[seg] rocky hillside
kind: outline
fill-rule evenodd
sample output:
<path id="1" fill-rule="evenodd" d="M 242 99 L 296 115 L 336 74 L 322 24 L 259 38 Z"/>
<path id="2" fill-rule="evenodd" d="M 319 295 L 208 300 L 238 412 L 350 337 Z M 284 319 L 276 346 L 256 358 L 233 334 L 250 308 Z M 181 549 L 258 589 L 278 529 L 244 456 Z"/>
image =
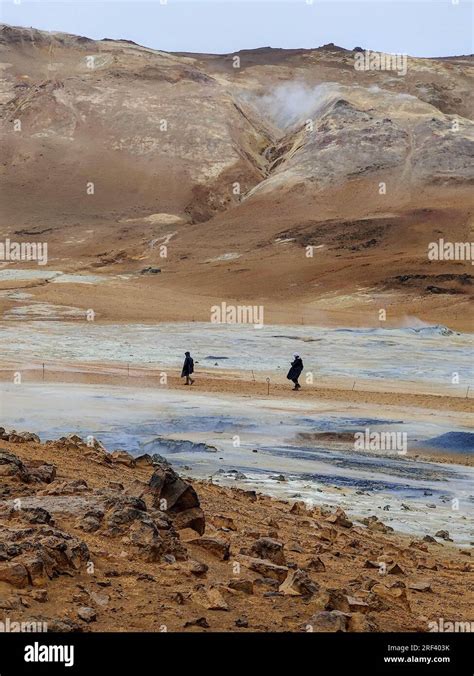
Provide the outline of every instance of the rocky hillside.
<path id="1" fill-rule="evenodd" d="M 307 509 L 302 502 L 287 503 L 248 491 L 183 480 L 160 456 L 133 458 L 121 450 L 109 454 L 96 440 L 86 443 L 74 435 L 41 444 L 35 434 L 0 431 L 0 611 L 14 621 L 44 623 L 49 631 L 377 631 L 427 631 L 432 620 L 464 621 L 469 614 L 469 599 L 465 592 L 473 579 L 471 558 L 450 545 L 449 533 L 441 531 L 422 540 L 398 536 L 375 514 L 362 522 L 350 521 L 342 510 Z"/>
<path id="2" fill-rule="evenodd" d="M 155 263 L 152 242 L 171 241 L 165 269 L 176 274 L 171 284 L 183 291 L 199 288 L 206 295 L 217 285 L 226 294 L 254 297 L 258 288 L 266 298 L 286 298 L 291 293 L 308 304 L 325 293 L 354 294 L 359 287 L 389 290 L 412 298 L 422 292 L 434 303 L 427 286 L 441 287 L 441 294 L 466 296 L 473 281 L 459 278 L 466 266 L 447 263 L 435 271 L 426 254 L 428 243 L 443 236 L 451 241 L 470 241 L 472 225 L 472 157 L 474 146 L 472 56 L 437 59 L 408 58 L 406 76 L 393 71 L 358 71 L 353 67 L 356 53 L 330 45 L 311 50 L 258 49 L 225 55 L 173 54 L 145 48 L 127 41 L 94 40 L 65 34 L 2 26 L 0 30 L 1 74 L 0 138 L 5 152 L 0 181 L 8 200 L 2 212 L 3 234 L 21 236 L 44 233 L 63 268 L 92 268 L 106 272 L 139 270 L 142 261 Z M 448 291 L 435 277 L 441 272 L 456 275 Z M 318 247 L 317 261 L 304 262 L 306 245 Z M 217 259 L 209 275 L 202 275 L 202 264 Z M 409 283 L 402 285 L 396 275 L 409 275 Z"/>

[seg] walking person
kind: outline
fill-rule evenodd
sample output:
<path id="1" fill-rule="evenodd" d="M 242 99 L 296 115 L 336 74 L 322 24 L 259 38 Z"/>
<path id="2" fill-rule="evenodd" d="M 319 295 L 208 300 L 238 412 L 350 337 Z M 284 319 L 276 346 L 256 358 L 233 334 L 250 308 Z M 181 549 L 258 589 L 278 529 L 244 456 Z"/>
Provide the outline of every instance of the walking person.
<path id="1" fill-rule="evenodd" d="M 300 356 L 296 353 L 293 353 L 293 359 L 290 369 L 287 375 L 287 379 L 291 380 L 294 384 L 293 390 L 297 390 L 301 389 L 298 379 L 303 369 L 303 362 Z"/>
<path id="2" fill-rule="evenodd" d="M 188 350 L 185 354 L 185 358 L 182 370 L 181 377 L 186 377 L 185 385 L 191 385 L 194 383 L 194 379 L 191 378 L 191 374 L 193 374 L 194 370 L 194 361 Z"/>

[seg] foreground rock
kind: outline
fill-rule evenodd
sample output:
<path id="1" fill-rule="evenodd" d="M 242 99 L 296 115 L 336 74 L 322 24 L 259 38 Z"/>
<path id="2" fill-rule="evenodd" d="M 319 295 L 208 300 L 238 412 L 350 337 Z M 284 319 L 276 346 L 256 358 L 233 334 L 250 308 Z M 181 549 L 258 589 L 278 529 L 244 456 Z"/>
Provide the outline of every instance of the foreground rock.
<path id="1" fill-rule="evenodd" d="M 305 627 L 306 631 L 319 632 L 346 632 L 348 624 L 349 616 L 341 611 L 334 610 L 332 611 L 321 611 L 315 614 L 309 619 L 308 623 Z"/>
<path id="2" fill-rule="evenodd" d="M 142 494 L 143 498 L 149 500 L 154 508 L 165 512 L 175 523 L 177 529 L 191 528 L 201 535 L 205 532 L 205 518 L 196 492 L 192 486 L 186 482 L 169 466 L 162 466 L 156 467 L 147 487 Z"/>
<path id="3" fill-rule="evenodd" d="M 279 588 L 279 591 L 285 595 L 302 596 L 311 596 L 317 592 L 320 586 L 313 582 L 306 572 L 299 569 L 289 572 L 286 578 Z"/>
<path id="4" fill-rule="evenodd" d="M 426 630 L 431 619 L 468 617 L 470 609 L 465 589 L 474 583 L 471 562 L 447 541 L 442 545 L 402 537 L 378 525 L 372 528 L 351 524 L 342 510 L 332 513 L 325 507 L 310 510 L 299 503 L 293 511 L 287 503 L 237 489 L 183 480 L 161 456 L 145 456 L 131 464 L 126 456 L 115 462 L 99 444 L 88 444 L 72 434 L 55 443 L 0 441 L 0 611 L 22 619 L 43 618 L 51 631 L 116 631 L 125 628 L 140 631 L 207 631 L 415 631 Z"/>
<path id="5" fill-rule="evenodd" d="M 278 565 L 284 566 L 286 563 L 285 556 L 283 550 L 283 543 L 268 537 L 261 537 L 252 545 L 251 554 L 257 558 L 266 559 Z"/>
<path id="6" fill-rule="evenodd" d="M 3 520 L 3 526 L 0 532 L 0 581 L 10 584 L 15 587 L 22 588 L 30 586 L 43 587 L 48 581 L 61 575 L 70 575 L 80 571 L 90 559 L 89 551 L 85 542 L 63 531 L 43 524 L 34 525 L 20 512 L 7 521 L 11 524 L 8 528 Z"/>

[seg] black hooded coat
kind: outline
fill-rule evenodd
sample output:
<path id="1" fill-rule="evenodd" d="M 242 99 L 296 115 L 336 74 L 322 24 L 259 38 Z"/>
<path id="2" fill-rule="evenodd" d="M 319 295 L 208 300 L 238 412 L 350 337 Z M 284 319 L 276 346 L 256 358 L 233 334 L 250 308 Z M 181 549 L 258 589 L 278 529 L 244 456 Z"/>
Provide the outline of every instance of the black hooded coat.
<path id="1" fill-rule="evenodd" d="M 292 363 L 291 361 L 291 367 L 287 375 L 287 379 L 292 381 L 297 380 L 301 373 L 303 369 L 303 363 L 301 357 L 296 357 Z"/>
<path id="2" fill-rule="evenodd" d="M 184 362 L 182 370 L 181 377 L 190 376 L 194 371 L 194 362 L 191 356 L 186 356 Z"/>

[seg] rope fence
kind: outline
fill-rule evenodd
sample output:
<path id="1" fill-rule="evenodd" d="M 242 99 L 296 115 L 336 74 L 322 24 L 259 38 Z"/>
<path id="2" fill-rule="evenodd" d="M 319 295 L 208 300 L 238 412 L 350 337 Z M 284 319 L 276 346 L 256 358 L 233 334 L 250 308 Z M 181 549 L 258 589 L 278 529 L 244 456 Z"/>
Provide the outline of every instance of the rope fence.
<path id="1" fill-rule="evenodd" d="M 413 394 L 423 396 L 448 396 L 454 398 L 472 399 L 473 385 L 462 386 L 454 385 L 448 387 L 438 383 L 430 385 L 431 389 L 427 389 L 422 383 L 413 383 L 393 380 L 387 381 L 364 379 L 357 380 L 350 378 L 321 376 L 316 379 L 314 383 L 302 383 L 302 392 L 321 389 L 345 390 L 355 392 L 405 394 Z M 52 362 L 29 363 L 19 369 L 12 365 L 0 367 L 0 373 L 31 372 L 40 371 L 42 381 L 47 382 L 47 373 L 82 374 L 104 376 L 135 378 L 158 378 L 164 374 L 170 375 L 170 371 L 178 371 L 177 367 L 170 369 L 163 367 L 134 365 L 130 363 L 109 365 L 78 364 L 71 366 L 66 366 Z M 236 384 L 243 382 L 255 384 L 261 383 L 267 385 L 267 395 L 270 394 L 271 385 L 284 385 L 288 383 L 281 374 L 281 382 L 273 381 L 262 372 L 260 382 L 253 369 L 249 372 L 237 371 L 219 371 L 218 373 L 207 370 L 201 370 L 202 375 L 217 381 L 235 379 Z M 380 387 L 374 387 L 375 383 Z"/>

